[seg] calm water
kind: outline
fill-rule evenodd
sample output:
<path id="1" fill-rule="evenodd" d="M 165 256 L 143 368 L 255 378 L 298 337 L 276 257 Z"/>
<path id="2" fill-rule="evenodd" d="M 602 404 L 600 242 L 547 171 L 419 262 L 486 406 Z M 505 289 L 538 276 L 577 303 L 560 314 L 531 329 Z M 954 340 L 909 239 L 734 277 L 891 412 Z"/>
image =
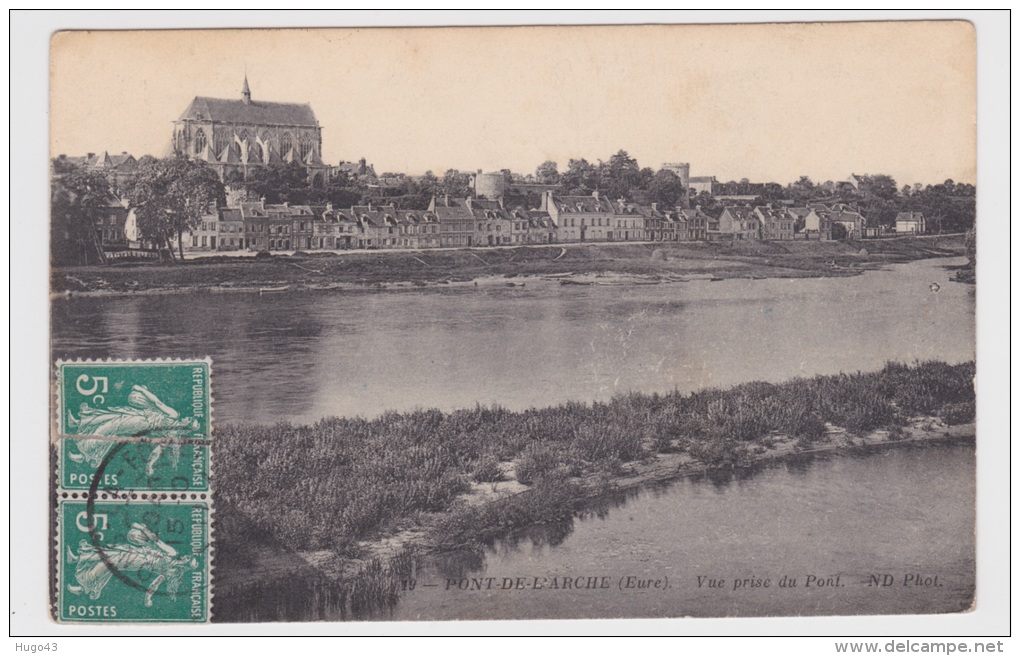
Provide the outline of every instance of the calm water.
<path id="1" fill-rule="evenodd" d="M 637 617 L 881 614 L 951 612 L 968 608 L 974 594 L 974 445 L 960 444 L 887 449 L 864 454 L 839 454 L 784 463 L 728 480 L 684 479 L 608 501 L 609 507 L 558 526 L 535 528 L 513 539 L 498 542 L 480 559 L 454 555 L 442 562 L 430 561 L 418 572 L 415 589 L 405 594 L 392 612 L 380 612 L 375 617 L 401 620 L 434 619 Z M 589 578 L 608 577 L 609 589 L 550 590 L 550 581 L 566 577 L 587 587 Z M 618 588 L 627 578 L 668 581 L 669 588 Z M 492 590 L 457 590 L 463 579 L 485 581 L 494 578 Z M 733 589 L 734 579 L 770 579 L 770 587 Z M 839 587 L 804 587 L 809 574 L 821 581 L 839 576 Z M 721 588 L 698 587 L 698 576 L 725 580 Z M 871 575 L 892 577 L 893 585 L 867 586 Z M 515 589 L 518 577 L 532 587 L 537 576 L 543 589 Z M 784 576 L 798 580 L 797 587 L 777 587 Z M 504 591 L 505 578 L 514 582 Z M 928 579 L 931 586 L 913 584 Z"/>
<path id="2" fill-rule="evenodd" d="M 328 415 L 371 415 L 418 406 L 448 409 L 495 402 L 516 409 L 574 400 L 591 401 L 627 391 L 669 391 L 878 368 L 886 361 L 936 358 L 953 363 L 974 359 L 974 287 L 951 282 L 945 266 L 963 262 L 945 259 L 898 265 L 846 279 L 740 280 L 623 286 L 562 286 L 554 281 L 528 280 L 525 288 L 488 285 L 379 293 L 301 292 L 274 294 L 204 293 L 170 296 L 62 299 L 52 305 L 54 358 L 213 356 L 216 421 L 311 422 Z M 959 611 L 969 605 L 974 585 L 974 445 L 942 445 L 837 455 L 786 463 L 728 480 L 682 480 L 609 500 L 599 511 L 498 543 L 484 554 L 458 554 L 425 563 L 394 609 L 377 613 L 379 619 L 531 617 L 793 615 Z M 289 591 L 286 610 L 267 597 L 247 612 L 252 596 L 232 601 L 233 619 L 325 619 L 341 617 L 323 586 Z M 444 590 L 462 579 L 503 580 L 544 578 L 544 590 Z M 609 576 L 609 589 L 549 591 L 551 580 Z M 642 581 L 669 581 L 669 588 L 618 589 L 627 575 Z M 771 587 L 732 590 L 734 578 L 769 578 Z M 810 574 L 823 580 L 839 576 L 839 587 L 804 587 Z M 720 588 L 697 587 L 698 576 L 725 580 Z M 907 574 L 931 582 L 931 587 L 902 585 Z M 782 576 L 797 578 L 798 587 L 778 589 Z M 867 587 L 870 574 L 893 585 Z"/>
<path id="3" fill-rule="evenodd" d="M 942 359 L 953 363 L 974 359 L 974 287 L 951 282 L 944 267 L 955 259 L 908 263 L 853 278 L 700 281 L 638 286 L 562 286 L 553 281 L 529 280 L 526 287 L 489 286 L 376 293 L 310 291 L 274 294 L 202 293 L 168 296 L 62 299 L 53 304 L 53 348 L 55 357 L 118 357 L 213 356 L 216 417 L 217 421 L 312 422 L 326 415 L 373 415 L 417 406 L 449 409 L 497 402 L 514 410 L 572 400 L 604 400 L 622 391 L 684 391 L 756 380 L 782 381 L 796 376 L 880 368 L 886 360 Z"/>

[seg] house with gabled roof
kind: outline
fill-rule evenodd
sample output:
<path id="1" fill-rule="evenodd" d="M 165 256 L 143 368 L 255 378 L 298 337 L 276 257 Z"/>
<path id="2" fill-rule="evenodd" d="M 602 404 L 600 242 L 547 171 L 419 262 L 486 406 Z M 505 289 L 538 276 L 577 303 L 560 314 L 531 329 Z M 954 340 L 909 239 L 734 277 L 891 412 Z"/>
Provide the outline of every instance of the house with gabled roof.
<path id="1" fill-rule="evenodd" d="M 865 237 L 865 230 L 867 223 L 866 219 L 862 216 L 858 210 L 846 204 L 838 203 L 826 209 L 816 210 L 816 213 L 826 218 L 831 228 L 837 225 L 841 226 L 845 232 L 848 239 L 859 239 Z"/>
<path id="2" fill-rule="evenodd" d="M 677 230 L 678 240 L 683 241 L 704 241 L 708 239 L 708 228 L 711 217 L 702 210 L 700 205 L 690 209 L 678 208 L 677 212 L 678 220 L 683 222 L 682 226 L 678 225 Z"/>
<path id="3" fill-rule="evenodd" d="M 367 205 L 353 206 L 350 211 L 359 224 L 360 232 L 359 247 L 372 249 L 379 248 L 394 248 L 399 246 L 399 226 L 397 222 L 397 211 L 394 205 L 375 206 L 370 204 Z"/>
<path id="4" fill-rule="evenodd" d="M 896 217 L 895 222 L 895 232 L 898 234 L 920 234 L 927 231 L 926 220 L 922 212 L 899 212 Z"/>
<path id="5" fill-rule="evenodd" d="M 543 193 L 540 210 L 548 214 L 557 227 L 557 241 L 564 242 L 609 241 L 618 238 L 614 224 L 617 211 L 612 202 L 604 197 L 596 189 L 590 196 L 582 195 L 557 195 L 550 191 Z"/>
<path id="6" fill-rule="evenodd" d="M 357 247 L 360 231 L 359 224 L 350 212 L 334 208 L 329 202 L 319 220 L 313 226 L 318 239 L 318 248 L 331 250 L 338 249 L 345 250 Z"/>
<path id="7" fill-rule="evenodd" d="M 766 240 L 794 240 L 794 218 L 785 208 L 777 209 L 767 206 L 756 206 L 754 211 L 761 223 L 761 239 Z"/>
<path id="8" fill-rule="evenodd" d="M 719 218 L 719 234 L 738 240 L 762 240 L 762 221 L 750 206 L 726 206 Z"/>
<path id="9" fill-rule="evenodd" d="M 439 197 L 433 196 L 427 210 L 435 215 L 439 223 L 439 230 L 441 246 L 446 247 L 460 247 L 476 245 L 475 238 L 474 218 L 466 203 L 466 199 L 451 198 L 448 194 Z"/>
<path id="10" fill-rule="evenodd" d="M 466 198 L 465 203 L 467 209 L 471 212 L 475 225 L 474 244 L 479 245 L 510 245 L 512 241 L 512 222 L 509 215 L 504 208 L 502 198 L 493 200 L 473 198 Z"/>

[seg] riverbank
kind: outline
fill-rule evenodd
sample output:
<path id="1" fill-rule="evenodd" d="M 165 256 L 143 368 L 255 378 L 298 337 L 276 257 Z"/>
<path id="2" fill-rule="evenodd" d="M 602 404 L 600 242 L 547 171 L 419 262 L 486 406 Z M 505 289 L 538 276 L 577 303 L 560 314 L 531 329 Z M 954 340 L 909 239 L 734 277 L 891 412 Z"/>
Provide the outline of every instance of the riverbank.
<path id="1" fill-rule="evenodd" d="M 243 600 L 281 579 L 321 580 L 364 595 L 363 603 L 391 603 L 399 594 L 395 587 L 421 554 L 474 548 L 532 524 L 562 521 L 607 494 L 685 475 L 732 471 L 802 454 L 974 436 L 973 364 L 951 365 L 931 362 L 910 366 L 891 364 L 880 372 L 800 379 L 777 385 L 752 383 L 725 390 L 708 390 L 687 395 L 625 395 L 605 404 L 571 404 L 519 413 L 483 407 L 446 414 L 436 411 L 391 413 L 376 420 L 328 419 L 311 426 L 229 426 L 217 431 L 217 593 L 219 619 L 239 619 Z"/>
<path id="2" fill-rule="evenodd" d="M 467 284 L 485 280 L 519 284 L 530 278 L 552 276 L 584 283 L 598 276 L 620 275 L 646 283 L 677 282 L 692 279 L 831 277 L 855 275 L 890 263 L 964 255 L 963 236 L 931 238 L 922 236 L 846 242 L 691 242 L 616 244 L 612 243 L 381 252 L 361 251 L 276 255 L 267 258 L 243 257 L 202 257 L 175 264 L 126 264 L 52 269 L 51 288 L 57 296 L 188 293 L 195 292 L 266 292 L 305 289 L 340 290 L 369 290 Z"/>

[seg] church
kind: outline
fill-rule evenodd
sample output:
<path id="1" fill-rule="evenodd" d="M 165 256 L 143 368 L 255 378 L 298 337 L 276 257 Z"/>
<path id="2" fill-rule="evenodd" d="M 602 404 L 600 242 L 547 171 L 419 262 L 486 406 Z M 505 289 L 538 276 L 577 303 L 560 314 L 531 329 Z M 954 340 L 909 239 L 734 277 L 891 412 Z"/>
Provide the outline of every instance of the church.
<path id="1" fill-rule="evenodd" d="M 254 167 L 299 162 L 307 171 L 309 184 L 323 186 L 328 183 L 330 170 L 321 158 L 321 128 L 310 105 L 253 100 L 246 75 L 240 99 L 225 99 L 196 96 L 172 127 L 171 151 L 205 161 L 215 168 L 224 182 L 243 180 Z"/>

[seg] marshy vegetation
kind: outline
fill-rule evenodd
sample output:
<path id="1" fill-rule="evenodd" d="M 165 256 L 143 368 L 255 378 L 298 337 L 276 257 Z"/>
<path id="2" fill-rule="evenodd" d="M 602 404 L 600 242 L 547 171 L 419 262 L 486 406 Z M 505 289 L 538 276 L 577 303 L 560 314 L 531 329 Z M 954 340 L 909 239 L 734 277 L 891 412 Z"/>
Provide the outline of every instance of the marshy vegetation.
<path id="1" fill-rule="evenodd" d="M 218 566 L 244 568 L 245 550 L 258 545 L 294 551 L 325 549 L 357 558 L 359 541 L 410 526 L 423 530 L 431 547 L 441 549 L 477 544 L 528 525 L 567 519 L 590 497 L 609 486 L 626 463 L 654 458 L 657 453 L 685 453 L 706 469 L 745 465 L 784 438 L 793 438 L 804 449 L 822 440 L 833 425 L 859 436 L 878 429 L 890 429 L 890 440 L 914 417 L 938 417 L 949 425 L 974 421 L 974 365 L 925 362 L 910 366 L 890 362 L 882 371 L 798 379 L 778 384 L 755 382 L 724 390 L 711 389 L 687 394 L 626 394 L 605 403 L 568 403 L 548 408 L 514 412 L 498 407 L 478 407 L 447 413 L 435 410 L 385 414 L 375 419 L 328 418 L 311 425 L 229 425 L 217 428 L 215 463 Z M 467 491 L 511 477 L 530 487 L 480 504 L 465 504 L 457 498 Z"/>

